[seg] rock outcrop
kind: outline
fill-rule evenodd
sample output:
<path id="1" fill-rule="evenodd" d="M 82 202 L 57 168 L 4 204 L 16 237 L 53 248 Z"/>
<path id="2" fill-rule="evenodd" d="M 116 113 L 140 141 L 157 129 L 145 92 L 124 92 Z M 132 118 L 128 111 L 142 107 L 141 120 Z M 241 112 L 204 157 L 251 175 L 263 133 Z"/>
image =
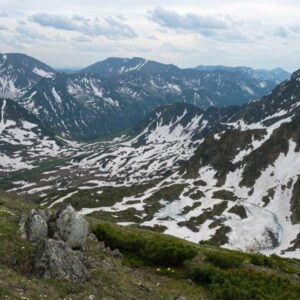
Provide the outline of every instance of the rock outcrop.
<path id="1" fill-rule="evenodd" d="M 73 207 L 69 205 L 65 208 L 59 211 L 53 221 L 52 226 L 52 232 L 55 238 L 63 240 L 71 249 L 76 250 L 81 249 L 79 250 L 84 250 L 84 247 L 86 240 L 88 232 L 88 226 L 86 221 L 81 215 L 77 213 Z"/>
<path id="2" fill-rule="evenodd" d="M 89 277 L 89 272 L 84 263 L 83 257 L 83 253 L 88 232 L 88 225 L 86 221 L 73 207 L 69 205 L 55 214 L 45 210 L 38 210 L 32 209 L 24 221 L 20 224 L 23 229 L 23 234 L 31 242 L 37 245 L 37 250 L 34 261 L 34 270 L 37 276 L 58 280 L 65 279 L 75 282 L 85 282 Z"/>
<path id="3" fill-rule="evenodd" d="M 32 209 L 30 212 L 26 222 L 25 225 L 26 234 L 28 238 L 31 242 L 35 243 L 43 239 L 47 238 L 48 234 L 48 226 L 47 222 L 44 217 L 38 210 Z"/>
<path id="4" fill-rule="evenodd" d="M 81 260 L 77 253 L 68 247 L 63 241 L 50 239 L 44 239 L 38 244 L 38 248 L 35 259 L 34 264 L 34 269 L 36 274 L 44 278 L 49 278 L 57 280 L 66 279 L 75 282 L 85 282 L 89 277 L 89 272 Z"/>

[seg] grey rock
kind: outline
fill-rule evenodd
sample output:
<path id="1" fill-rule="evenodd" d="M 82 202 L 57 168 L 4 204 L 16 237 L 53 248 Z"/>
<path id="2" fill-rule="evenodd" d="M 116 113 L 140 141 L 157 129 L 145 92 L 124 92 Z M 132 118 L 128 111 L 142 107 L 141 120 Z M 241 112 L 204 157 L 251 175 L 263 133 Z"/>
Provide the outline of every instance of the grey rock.
<path id="1" fill-rule="evenodd" d="M 94 233 L 90 233 L 87 238 L 88 241 L 93 242 L 99 242 L 95 234 Z"/>
<path id="2" fill-rule="evenodd" d="M 111 256 L 117 259 L 123 259 L 123 255 L 122 254 L 119 250 L 120 249 L 116 249 L 112 251 L 111 252 Z"/>
<path id="3" fill-rule="evenodd" d="M 53 219 L 53 215 L 50 211 L 46 210 L 37 210 L 37 211 L 43 218 L 48 224 L 51 219 L 52 217 Z"/>
<path id="4" fill-rule="evenodd" d="M 59 241 L 51 239 L 46 239 L 39 242 L 34 264 L 34 268 L 36 275 L 40 276 L 44 278 L 49 278 L 53 279 L 58 280 L 66 279 L 75 282 L 83 282 L 87 281 L 89 277 L 89 273 L 87 269 L 75 252 L 66 245 L 63 241 Z"/>
<path id="5" fill-rule="evenodd" d="M 23 214 L 20 219 L 19 222 L 19 231 L 22 239 L 26 239 L 28 238 L 27 235 L 26 224 L 28 217 L 27 215 Z"/>
<path id="6" fill-rule="evenodd" d="M 59 211 L 54 221 L 54 225 L 55 227 L 54 232 L 54 237 L 62 240 L 66 242 L 71 249 L 78 250 L 78 249 L 83 250 L 85 246 L 85 242 L 87 237 L 88 231 L 88 225 L 85 219 L 70 205 L 63 209 L 64 210 Z"/>
<path id="7" fill-rule="evenodd" d="M 32 242 L 35 243 L 45 238 L 47 238 L 48 232 L 48 226 L 46 221 L 42 215 L 38 210 L 32 209 L 30 212 L 25 225 L 25 228 L 28 239 Z"/>

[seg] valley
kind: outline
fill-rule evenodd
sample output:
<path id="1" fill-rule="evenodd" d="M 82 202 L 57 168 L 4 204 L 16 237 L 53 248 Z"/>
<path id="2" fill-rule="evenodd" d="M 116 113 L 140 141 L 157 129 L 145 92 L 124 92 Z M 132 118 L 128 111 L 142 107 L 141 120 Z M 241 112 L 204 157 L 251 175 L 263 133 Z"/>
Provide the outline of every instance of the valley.
<path id="1" fill-rule="evenodd" d="M 119 83 L 123 84 L 122 91 L 127 91 L 140 76 L 150 76 L 156 79 L 164 73 L 169 78 L 175 71 L 184 76 L 202 76 L 204 71 L 182 70 L 152 62 L 135 59 L 131 60 L 114 60 L 114 64 L 109 60 L 94 66 L 87 76 L 87 70 L 72 75 L 58 74 L 44 77 L 34 86 L 14 101 L 7 99 L 1 100 L 1 171 L 0 188 L 49 208 L 59 208 L 70 202 L 81 214 L 127 226 L 147 228 L 182 238 L 195 243 L 202 243 L 249 252 L 257 252 L 300 258 L 299 237 L 300 231 L 299 198 L 300 98 L 300 71 L 296 72 L 287 80 L 280 84 L 268 95 L 240 106 L 215 106 L 207 107 L 190 99 L 184 103 L 176 103 L 176 96 L 166 105 L 166 98 L 157 102 L 152 96 L 151 101 L 130 96 L 131 104 L 125 108 L 117 95 L 102 88 L 114 85 L 114 91 L 120 91 Z M 124 109 L 134 113 L 138 107 L 143 107 L 143 120 L 128 115 L 131 123 L 130 129 L 106 140 L 96 141 L 82 141 L 81 137 L 89 138 L 99 131 L 112 126 L 104 122 L 113 121 L 116 111 L 124 116 Z M 119 127 L 124 128 L 124 120 L 115 115 Z M 96 118 L 99 108 L 108 119 Z M 193 85 L 194 78 L 184 84 Z M 164 93 L 169 90 L 161 86 Z M 182 92 L 177 95 L 184 99 Z"/>

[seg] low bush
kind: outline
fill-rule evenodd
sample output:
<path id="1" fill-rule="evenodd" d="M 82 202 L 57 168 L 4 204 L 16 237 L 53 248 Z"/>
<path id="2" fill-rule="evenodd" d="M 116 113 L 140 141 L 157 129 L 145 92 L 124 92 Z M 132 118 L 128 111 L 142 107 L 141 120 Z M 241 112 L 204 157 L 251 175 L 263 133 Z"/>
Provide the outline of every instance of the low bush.
<path id="1" fill-rule="evenodd" d="M 213 299 L 218 300 L 261 300 L 265 299 L 274 300 L 287 300 L 285 299 L 293 300 L 300 299 L 300 286 L 291 282 L 286 278 L 276 275 L 271 275 L 266 273 L 243 269 L 236 269 L 224 270 L 208 264 L 204 265 L 197 265 L 191 262 L 186 264 L 189 277 L 199 284 L 207 286 Z"/>
<path id="2" fill-rule="evenodd" d="M 271 267 L 273 266 L 272 261 L 272 259 L 266 256 L 259 254 L 252 254 L 250 258 L 250 263 L 257 266 L 264 266 Z"/>
<path id="3" fill-rule="evenodd" d="M 184 261 L 192 258 L 197 254 L 198 248 L 178 239 L 173 237 L 159 234 L 152 232 L 138 230 L 127 228 L 119 228 L 118 226 L 106 223 L 98 225 L 93 231 L 99 240 L 104 241 L 106 245 L 113 249 L 117 249 L 130 256 L 136 256 L 144 261 L 146 264 L 162 266 L 177 266 L 183 264 Z"/>
<path id="4" fill-rule="evenodd" d="M 223 252 L 219 251 L 221 252 L 208 252 L 206 256 L 207 260 L 215 266 L 224 269 L 239 268 L 242 264 L 244 260 L 243 258 L 236 254 Z"/>
<path id="5" fill-rule="evenodd" d="M 209 264 L 201 265 L 203 266 L 198 266 L 195 264 L 191 262 L 187 262 L 186 265 L 187 272 L 187 276 L 197 282 L 202 284 L 207 285 L 211 284 L 220 280 L 220 279 L 216 278 L 220 275 L 219 269 Z"/>

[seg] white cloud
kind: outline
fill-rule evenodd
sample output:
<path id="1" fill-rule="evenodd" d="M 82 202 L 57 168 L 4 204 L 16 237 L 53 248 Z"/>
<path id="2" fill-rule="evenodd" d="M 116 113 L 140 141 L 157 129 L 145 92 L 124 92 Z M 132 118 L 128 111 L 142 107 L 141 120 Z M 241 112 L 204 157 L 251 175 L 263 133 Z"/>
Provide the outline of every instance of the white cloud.
<path id="1" fill-rule="evenodd" d="M 29 20 L 40 25 L 44 27 L 50 27 L 59 30 L 71 31 L 80 33 L 89 36 L 104 36 L 111 39 L 122 38 L 133 38 L 137 36 L 132 28 L 121 21 L 120 18 L 115 18 L 111 16 L 106 17 L 100 20 L 99 18 L 87 18 L 83 16 L 75 15 L 71 17 L 63 15 L 55 15 L 43 13 L 37 13 L 39 14 L 34 14 L 29 17 Z"/>
<path id="2" fill-rule="evenodd" d="M 279 66 L 292 70 L 300 67 L 298 56 L 300 49 L 300 0 L 212 0 L 208 1 L 190 0 L 181 1 L 177 0 L 113 0 L 109 1 L 99 0 L 46 0 L 42 1 L 30 0 L 1 0 L 0 21 L 0 42 L 1 52 L 14 52 L 24 48 L 29 55 L 35 56 L 51 65 L 68 67 L 77 66 L 84 66 L 110 56 L 140 56 L 168 63 L 173 63 L 183 67 L 190 67 L 201 64 L 249 65 L 255 67 L 273 68 Z"/>

